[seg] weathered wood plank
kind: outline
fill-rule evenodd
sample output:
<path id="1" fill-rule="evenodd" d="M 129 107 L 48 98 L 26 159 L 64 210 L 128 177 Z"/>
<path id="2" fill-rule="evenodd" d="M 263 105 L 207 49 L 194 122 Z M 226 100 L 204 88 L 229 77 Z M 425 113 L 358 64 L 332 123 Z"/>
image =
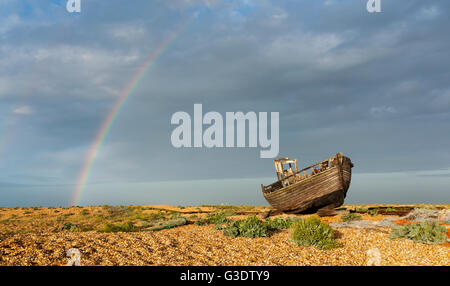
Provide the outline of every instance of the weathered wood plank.
<path id="1" fill-rule="evenodd" d="M 324 162 L 326 162 L 324 170 L 310 177 L 301 179 L 301 180 L 284 187 L 282 182 L 286 180 L 289 176 L 266 187 L 262 185 L 263 194 L 266 199 L 275 209 L 286 212 L 301 212 L 313 208 L 318 208 L 328 206 L 333 206 L 337 207 L 342 205 L 351 180 L 351 169 L 353 165 L 350 159 L 339 153 L 335 156 L 294 173 L 298 174 L 310 168 L 319 165 Z M 332 161 L 335 165 L 330 167 Z"/>

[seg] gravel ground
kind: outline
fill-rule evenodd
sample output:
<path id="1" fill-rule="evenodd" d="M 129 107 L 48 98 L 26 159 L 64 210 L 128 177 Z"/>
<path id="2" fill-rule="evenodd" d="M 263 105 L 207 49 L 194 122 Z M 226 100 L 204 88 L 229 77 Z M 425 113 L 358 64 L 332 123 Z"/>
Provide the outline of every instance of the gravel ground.
<path id="1" fill-rule="evenodd" d="M 224 236 L 222 232 L 213 230 L 211 225 L 205 226 L 187 225 L 181 227 L 154 232 L 114 233 L 104 233 L 92 232 L 72 233 L 64 232 L 54 233 L 20 234 L 0 235 L 0 265 L 63 265 L 67 264 L 66 250 L 75 247 L 81 251 L 81 265 L 365 265 L 367 261 L 367 251 L 372 248 L 378 248 L 381 254 L 381 265 L 450 265 L 450 248 L 446 245 L 428 245 L 417 243 L 404 239 L 389 240 L 389 228 L 358 229 L 344 228 L 337 230 L 338 240 L 342 243 L 342 247 L 326 251 L 311 247 L 296 246 L 289 240 L 289 230 L 284 230 L 265 238 L 233 238 Z"/>

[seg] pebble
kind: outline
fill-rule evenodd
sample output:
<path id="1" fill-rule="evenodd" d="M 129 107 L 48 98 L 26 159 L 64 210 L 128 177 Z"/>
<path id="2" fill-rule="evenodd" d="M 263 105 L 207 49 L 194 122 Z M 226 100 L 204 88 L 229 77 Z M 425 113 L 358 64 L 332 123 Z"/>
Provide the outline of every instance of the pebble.
<path id="1" fill-rule="evenodd" d="M 389 228 L 378 228 L 383 231 L 368 229 L 343 228 L 336 231 L 342 246 L 331 250 L 320 250 L 314 247 L 297 246 L 290 241 L 290 230 L 284 230 L 276 233 L 269 237 L 251 239 L 242 237 L 233 238 L 226 236 L 220 231 L 213 230 L 211 225 L 203 226 L 187 225 L 176 228 L 163 230 L 157 232 L 109 233 L 86 232 L 78 233 L 44 233 L 0 235 L 0 265 L 66 265 L 68 261 L 67 252 L 71 247 L 79 249 L 81 256 L 81 265 L 184 265 L 188 266 L 199 265 L 367 265 L 369 259 L 367 252 L 375 247 L 380 253 L 379 265 L 449 265 L 449 246 L 420 244 L 404 239 L 389 240 Z"/>

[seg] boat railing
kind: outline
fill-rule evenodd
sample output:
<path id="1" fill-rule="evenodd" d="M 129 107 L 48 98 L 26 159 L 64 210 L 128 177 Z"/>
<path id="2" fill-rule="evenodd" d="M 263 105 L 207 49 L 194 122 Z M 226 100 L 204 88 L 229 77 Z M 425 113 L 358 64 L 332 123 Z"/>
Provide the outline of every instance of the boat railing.
<path id="1" fill-rule="evenodd" d="M 290 184 L 298 182 L 298 181 L 291 182 L 290 178 L 294 178 L 297 176 L 304 176 L 303 180 L 307 178 L 313 177 L 328 169 L 335 166 L 336 164 L 335 160 L 337 159 L 337 164 L 342 164 L 342 155 L 343 154 L 339 153 L 334 156 L 322 161 L 316 163 L 304 168 L 285 177 L 267 186 L 261 185 L 263 191 L 271 192 L 276 190 L 290 185 Z M 326 164 L 326 168 L 322 168 L 325 162 Z M 311 173 L 306 172 L 311 169 Z"/>

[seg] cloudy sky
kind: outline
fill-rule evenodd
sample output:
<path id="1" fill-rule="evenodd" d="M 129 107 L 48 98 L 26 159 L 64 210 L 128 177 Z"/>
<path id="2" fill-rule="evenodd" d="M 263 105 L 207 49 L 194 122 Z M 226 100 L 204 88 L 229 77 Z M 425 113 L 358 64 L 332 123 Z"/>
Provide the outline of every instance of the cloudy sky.
<path id="1" fill-rule="evenodd" d="M 109 112 L 148 57 L 163 46 L 162 51 L 139 82 L 121 109 L 105 138 L 87 178 L 79 204 L 195 204 L 210 203 L 265 204 L 258 184 L 269 184 L 275 177 L 272 160 L 259 158 L 259 148 L 174 148 L 170 142 L 172 114 L 178 111 L 193 113 L 193 104 L 202 103 L 204 112 L 280 112 L 280 155 L 299 159 L 302 166 L 342 152 L 354 161 L 354 176 L 346 203 L 450 202 L 450 2 L 413 0 L 382 0 L 382 13 L 367 13 L 365 0 L 242 1 L 226 0 L 182 0 L 162 1 L 81 0 L 81 13 L 68 14 L 65 0 L 37 1 L 0 0 L 0 206 L 65 205 L 70 203 L 90 147 Z M 174 35 L 168 46 L 163 44 Z"/>

